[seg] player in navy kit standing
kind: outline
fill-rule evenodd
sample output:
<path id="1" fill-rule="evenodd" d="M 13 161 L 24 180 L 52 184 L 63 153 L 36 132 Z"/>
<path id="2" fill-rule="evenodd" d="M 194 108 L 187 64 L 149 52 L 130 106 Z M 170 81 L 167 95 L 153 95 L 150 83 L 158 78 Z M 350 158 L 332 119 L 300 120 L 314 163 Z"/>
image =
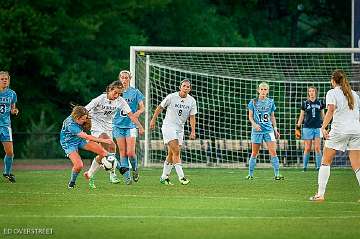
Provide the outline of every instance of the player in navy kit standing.
<path id="1" fill-rule="evenodd" d="M 312 142 L 314 143 L 315 157 L 316 169 L 318 170 L 320 168 L 322 156 L 321 149 L 320 129 L 322 124 L 322 120 L 324 117 L 324 109 L 325 105 L 322 100 L 317 99 L 317 89 L 313 86 L 308 88 L 308 99 L 302 102 L 301 107 L 300 115 L 298 121 L 296 125 L 297 129 L 300 129 L 302 123 L 305 122 L 302 131 L 302 138 L 305 144 L 303 158 L 303 170 L 305 173 L 309 161 Z"/>
<path id="2" fill-rule="evenodd" d="M 11 182 L 14 183 L 16 182 L 15 177 L 12 173 L 12 167 L 14 155 L 13 148 L 13 144 L 10 114 L 17 115 L 20 111 L 16 108 L 17 96 L 13 90 L 9 89 L 10 80 L 10 76 L 8 72 L 4 71 L 0 71 L 0 139 L 3 145 L 5 153 L 4 162 L 4 169 L 3 176 Z"/>

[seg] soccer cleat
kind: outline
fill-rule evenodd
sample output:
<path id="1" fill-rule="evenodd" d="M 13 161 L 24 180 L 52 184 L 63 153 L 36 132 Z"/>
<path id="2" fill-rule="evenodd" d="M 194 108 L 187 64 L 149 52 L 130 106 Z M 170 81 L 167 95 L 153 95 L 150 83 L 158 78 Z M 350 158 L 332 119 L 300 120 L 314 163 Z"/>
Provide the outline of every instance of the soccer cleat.
<path id="1" fill-rule="evenodd" d="M 91 177 L 89 180 L 89 188 L 92 189 L 96 189 L 94 177 Z"/>
<path id="2" fill-rule="evenodd" d="M 184 177 L 180 179 L 179 180 L 182 185 L 186 185 L 190 183 L 190 181 L 186 178 Z"/>
<path id="3" fill-rule="evenodd" d="M 160 183 L 166 185 L 173 185 L 170 181 L 170 179 L 168 178 L 164 179 L 160 177 Z"/>
<path id="4" fill-rule="evenodd" d="M 244 178 L 248 180 L 253 180 L 255 178 L 253 176 L 249 175 Z"/>
<path id="5" fill-rule="evenodd" d="M 15 175 L 11 174 L 4 174 L 2 175 L 12 183 L 15 183 L 16 182 Z"/>
<path id="6" fill-rule="evenodd" d="M 284 180 L 284 176 L 280 175 L 276 176 L 275 175 L 274 180 Z"/>
<path id="7" fill-rule="evenodd" d="M 70 181 L 68 185 L 68 188 L 71 189 L 75 188 L 75 182 Z"/>
<path id="8" fill-rule="evenodd" d="M 306 172 L 307 170 L 307 168 L 303 168 L 303 171 L 301 172 Z"/>
<path id="9" fill-rule="evenodd" d="M 310 201 L 319 202 L 323 202 L 325 200 L 324 197 L 325 196 L 321 196 L 317 194 L 309 198 Z"/>
<path id="10" fill-rule="evenodd" d="M 116 174 L 114 173 L 110 173 L 110 183 L 116 184 L 120 183 L 120 181 Z"/>
<path id="11" fill-rule="evenodd" d="M 90 177 L 88 174 L 88 172 L 86 172 L 83 174 L 85 178 L 89 181 L 89 188 L 92 189 L 96 189 L 95 182 L 95 180 L 93 176 Z"/>
<path id="12" fill-rule="evenodd" d="M 125 184 L 127 185 L 131 185 L 132 183 L 132 179 L 130 178 L 125 178 Z"/>
<path id="13" fill-rule="evenodd" d="M 139 174 L 138 170 L 134 170 L 133 173 L 133 180 L 134 182 L 138 182 L 139 180 Z"/>

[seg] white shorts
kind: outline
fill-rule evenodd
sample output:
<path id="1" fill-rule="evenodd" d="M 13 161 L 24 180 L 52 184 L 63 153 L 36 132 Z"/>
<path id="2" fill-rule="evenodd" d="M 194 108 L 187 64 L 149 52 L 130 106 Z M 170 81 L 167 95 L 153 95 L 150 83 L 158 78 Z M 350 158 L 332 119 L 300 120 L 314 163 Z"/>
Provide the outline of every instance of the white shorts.
<path id="1" fill-rule="evenodd" d="M 172 128 L 162 128 L 162 131 L 164 144 L 168 144 L 170 141 L 174 140 L 178 140 L 179 145 L 182 145 L 183 142 L 184 132 L 183 130 L 180 130 Z"/>
<path id="2" fill-rule="evenodd" d="M 112 140 L 113 135 L 112 137 L 112 133 L 111 129 L 110 131 L 99 130 L 95 130 L 91 129 L 91 135 L 96 136 L 94 137 L 99 137 L 100 135 L 104 133 L 107 134 Z"/>
<path id="3" fill-rule="evenodd" d="M 330 134 L 330 138 L 327 140 L 325 140 L 325 147 L 337 150 L 343 151 L 343 152 L 347 150 L 360 150 L 360 135 L 355 135 L 335 134 L 331 134 L 331 131 Z"/>

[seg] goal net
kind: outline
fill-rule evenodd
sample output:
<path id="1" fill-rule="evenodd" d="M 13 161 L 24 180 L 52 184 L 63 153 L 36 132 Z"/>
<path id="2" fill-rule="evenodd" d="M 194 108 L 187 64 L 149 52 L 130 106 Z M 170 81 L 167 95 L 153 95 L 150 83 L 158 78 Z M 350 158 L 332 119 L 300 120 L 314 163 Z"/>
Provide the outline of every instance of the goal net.
<path id="1" fill-rule="evenodd" d="M 146 98 L 146 110 L 144 120 L 147 128 L 145 137 L 141 138 L 137 151 L 138 155 L 143 161 L 143 166 L 160 166 L 165 159 L 167 150 L 162 141 L 161 126 L 165 111 L 159 116 L 156 129 L 150 132 L 148 125 L 154 111 L 167 94 L 178 91 L 180 82 L 183 78 L 190 79 L 192 86 L 192 94 L 198 102 L 197 127 L 197 140 L 189 140 L 190 127 L 186 123 L 185 130 L 185 139 L 182 149 L 181 159 L 184 165 L 190 167 L 246 167 L 251 151 L 251 126 L 248 120 L 248 112 L 247 105 L 249 101 L 257 97 L 257 85 L 265 80 L 270 86 L 269 97 L 274 99 L 277 109 L 275 113 L 277 123 L 281 136 L 277 141 L 277 153 L 283 166 L 302 167 L 303 141 L 294 139 L 294 130 L 300 111 L 301 102 L 307 98 L 307 88 L 314 85 L 318 90 L 318 98 L 325 100 L 326 92 L 331 88 L 330 81 L 331 72 L 335 69 L 342 69 L 347 73 L 354 90 L 359 91 L 360 87 L 360 66 L 352 62 L 352 54 L 360 51 L 352 49 L 336 49 L 246 48 L 182 48 L 160 47 L 131 47 L 131 69 L 135 77 L 134 83 L 144 94 Z M 264 144 L 258 155 L 258 166 L 266 167 L 270 165 L 270 157 Z M 348 166 L 347 154 L 338 152 L 333 165 Z M 310 163 L 314 163 L 314 156 L 312 152 Z"/>

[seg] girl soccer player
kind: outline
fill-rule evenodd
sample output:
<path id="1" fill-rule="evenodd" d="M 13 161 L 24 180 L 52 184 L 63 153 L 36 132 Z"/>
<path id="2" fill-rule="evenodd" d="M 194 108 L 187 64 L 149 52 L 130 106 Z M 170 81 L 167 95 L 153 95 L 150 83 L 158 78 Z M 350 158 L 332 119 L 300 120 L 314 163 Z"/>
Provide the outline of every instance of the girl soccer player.
<path id="1" fill-rule="evenodd" d="M 0 71 L 0 133 L 0 139 L 2 143 L 5 152 L 4 163 L 4 169 L 3 176 L 11 182 L 14 183 L 16 182 L 15 177 L 12 173 L 12 167 L 14 155 L 13 149 L 13 145 L 11 125 L 10 114 L 17 115 L 20 111 L 16 108 L 17 96 L 15 92 L 9 88 L 10 80 L 10 76 L 8 72 L 4 71 Z"/>
<path id="2" fill-rule="evenodd" d="M 162 176 L 160 178 L 160 183 L 168 185 L 172 185 L 169 178 L 173 166 L 174 166 L 180 182 L 182 185 L 186 185 L 190 182 L 184 175 L 183 169 L 182 169 L 180 156 L 184 133 L 184 125 L 188 118 L 190 119 L 191 132 L 190 139 L 196 139 L 195 128 L 196 123 L 195 114 L 197 114 L 197 109 L 196 100 L 188 94 L 191 90 L 191 85 L 189 80 L 186 79 L 181 82 L 180 91 L 167 95 L 165 99 L 160 104 L 156 109 L 150 123 L 150 128 L 154 130 L 155 126 L 156 120 L 160 113 L 166 108 L 166 115 L 162 127 L 162 131 L 164 143 L 167 145 L 168 151 L 167 157 L 164 163 Z"/>
<path id="3" fill-rule="evenodd" d="M 108 138 L 107 139 L 95 137 L 84 132 L 84 126 L 88 120 L 89 116 L 89 113 L 85 107 L 81 106 L 75 106 L 72 111 L 71 115 L 64 120 L 60 134 L 60 142 L 63 149 L 73 164 L 72 172 L 70 180 L 68 184 L 68 188 L 74 188 L 76 183 L 76 179 L 78 175 L 83 167 L 83 163 L 79 154 L 78 151 L 79 148 L 96 153 L 101 158 L 111 155 L 98 143 L 112 144 L 112 140 Z"/>
<path id="4" fill-rule="evenodd" d="M 331 82 L 333 89 L 329 90 L 326 95 L 326 99 L 327 111 L 322 125 L 321 130 L 326 141 L 325 142 L 323 153 L 322 163 L 319 170 L 318 179 L 318 190 L 316 194 L 309 199 L 312 201 L 323 201 L 328 180 L 330 176 L 330 167 L 337 150 L 343 151 L 348 150 L 351 164 L 356 176 L 357 180 L 360 186 L 360 133 L 359 110 L 359 96 L 352 90 L 344 71 L 340 70 L 336 70 L 332 73 Z M 326 129 L 332 119 L 331 129 L 329 133 Z"/>
<path id="5" fill-rule="evenodd" d="M 137 131 L 136 126 L 130 119 L 127 114 L 122 111 L 117 111 L 114 118 L 113 123 L 113 135 L 116 140 L 119 150 L 120 160 L 120 164 L 116 165 L 125 178 L 127 185 L 132 183 L 131 175 L 129 169 L 130 167 L 128 162 L 130 161 L 133 172 L 133 181 L 136 182 L 139 180 L 139 175 L 137 159 L 135 148 L 136 148 L 136 143 Z M 130 86 L 131 74 L 129 71 L 124 70 L 119 73 L 119 79 L 122 83 L 124 87 L 124 91 L 122 97 L 126 100 L 129 105 L 134 116 L 137 118 L 144 112 L 144 97 L 142 93 L 137 89 Z M 115 172 L 110 174 L 110 181 L 112 182 L 116 181 L 116 177 Z"/>
<path id="6" fill-rule="evenodd" d="M 128 104 L 120 95 L 124 89 L 123 85 L 118 79 L 106 87 L 106 92 L 95 98 L 87 105 L 84 107 L 89 111 L 92 121 L 91 134 L 97 137 L 102 138 L 112 139 L 112 124 L 115 112 L 119 110 L 129 117 L 134 124 L 138 127 L 142 134 L 144 130 L 137 117 L 135 117 L 130 108 Z M 100 166 L 101 157 L 100 159 L 98 155 L 93 161 L 89 170 L 83 174 L 84 176 L 89 179 L 89 187 L 92 189 L 96 188 L 93 176 Z M 116 146 L 114 142 L 109 145 L 102 145 L 107 150 L 115 154 Z M 113 178 L 113 183 L 118 183 L 120 182 L 117 178 Z"/>
<path id="7" fill-rule="evenodd" d="M 251 156 L 249 160 L 249 173 L 246 179 L 253 179 L 254 171 L 256 164 L 256 158 L 259 152 L 260 147 L 263 141 L 267 144 L 268 150 L 271 157 L 272 165 L 274 169 L 274 179 L 279 180 L 284 179 L 279 172 L 279 159 L 276 152 L 276 138 L 281 137 L 276 126 L 276 122 L 275 113 L 276 107 L 273 99 L 267 97 L 269 90 L 269 85 L 264 82 L 259 84 L 257 91 L 259 95 L 258 98 L 251 100 L 248 105 L 249 112 L 248 113 L 249 120 L 252 126 L 251 138 L 252 146 L 252 151 Z"/>
<path id="8" fill-rule="evenodd" d="M 314 143 L 315 157 L 316 167 L 317 171 L 320 167 L 321 161 L 322 156 L 320 146 L 321 141 L 320 138 L 320 131 L 322 120 L 324 117 L 324 107 L 325 105 L 322 100 L 317 99 L 317 90 L 314 86 L 308 87 L 308 99 L 302 102 L 301 107 L 300 115 L 298 121 L 296 125 L 297 129 L 301 129 L 301 124 L 304 122 L 302 133 L 302 138 L 305 144 L 303 158 L 303 170 L 305 173 L 309 161 L 312 142 Z"/>

